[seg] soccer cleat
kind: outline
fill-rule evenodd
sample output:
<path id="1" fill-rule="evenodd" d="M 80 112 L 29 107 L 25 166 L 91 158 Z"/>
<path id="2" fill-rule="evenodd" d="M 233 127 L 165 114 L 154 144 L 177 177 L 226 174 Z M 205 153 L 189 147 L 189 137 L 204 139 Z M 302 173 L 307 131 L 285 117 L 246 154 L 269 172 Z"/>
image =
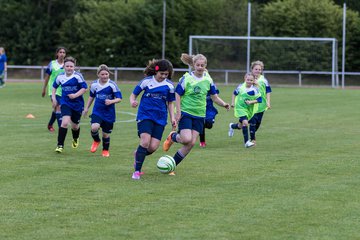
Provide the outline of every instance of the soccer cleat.
<path id="1" fill-rule="evenodd" d="M 200 142 L 200 147 L 202 147 L 202 148 L 206 147 L 206 142 Z"/>
<path id="2" fill-rule="evenodd" d="M 108 150 L 103 150 L 102 152 L 102 156 L 105 157 L 109 157 L 110 155 Z"/>
<path id="3" fill-rule="evenodd" d="M 55 152 L 60 153 L 62 153 L 64 148 L 62 147 L 64 146 L 60 146 L 60 145 L 56 147 Z"/>
<path id="4" fill-rule="evenodd" d="M 254 146 L 255 144 L 252 142 L 251 141 L 247 141 L 245 144 L 245 148 L 249 148 Z"/>
<path id="5" fill-rule="evenodd" d="M 175 176 L 176 175 L 175 171 L 171 171 L 167 174 L 170 176 Z"/>
<path id="6" fill-rule="evenodd" d="M 79 144 L 79 139 L 73 139 L 72 142 L 72 148 L 78 148 Z"/>
<path id="7" fill-rule="evenodd" d="M 93 141 L 93 143 L 92 143 L 90 151 L 93 153 L 95 153 L 96 152 L 98 147 L 100 144 L 100 142 Z"/>
<path id="8" fill-rule="evenodd" d="M 255 147 L 256 144 L 256 140 L 251 140 L 252 144 L 253 142 Z"/>
<path id="9" fill-rule="evenodd" d="M 137 180 L 139 180 L 141 177 L 141 175 L 139 171 L 135 171 L 132 175 L 132 179 Z"/>
<path id="10" fill-rule="evenodd" d="M 230 123 L 229 125 L 228 136 L 231 137 L 234 135 L 234 129 L 232 128 L 232 124 L 234 123 Z"/>
<path id="11" fill-rule="evenodd" d="M 173 143 L 174 143 L 172 139 L 172 134 L 176 133 L 175 131 L 171 131 L 167 138 L 166 139 L 163 144 L 163 149 L 164 151 L 168 151 Z"/>
<path id="12" fill-rule="evenodd" d="M 47 127 L 49 131 L 50 132 L 54 132 L 55 130 L 52 125 L 48 125 L 48 127 Z"/>

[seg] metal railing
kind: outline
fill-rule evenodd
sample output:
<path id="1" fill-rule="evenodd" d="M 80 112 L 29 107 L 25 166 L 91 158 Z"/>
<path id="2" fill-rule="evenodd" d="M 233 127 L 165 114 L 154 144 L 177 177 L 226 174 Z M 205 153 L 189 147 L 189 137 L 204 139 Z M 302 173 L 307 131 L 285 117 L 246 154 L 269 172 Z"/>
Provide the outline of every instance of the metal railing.
<path id="1" fill-rule="evenodd" d="M 264 75 L 270 74 L 289 75 L 297 75 L 298 80 L 297 84 L 299 87 L 303 86 L 303 75 L 324 75 L 331 76 L 333 72 L 329 71 L 279 71 L 265 70 Z M 227 85 L 231 83 L 229 75 L 234 73 L 239 74 L 245 74 L 246 70 L 217 69 L 216 69 L 209 69 L 209 73 L 215 74 L 222 75 L 224 80 L 224 84 Z M 39 66 L 17 65 L 8 65 L 8 69 L 26 69 L 39 70 L 39 76 L 40 76 L 39 80 L 43 80 L 45 75 L 45 71 L 47 66 Z M 142 71 L 145 69 L 142 67 L 109 67 L 110 71 L 114 72 L 114 78 L 113 76 L 114 81 L 119 81 L 119 73 L 125 71 Z M 340 86 L 344 88 L 346 83 L 342 80 L 340 84 L 339 78 L 342 74 L 342 72 L 336 72 L 335 81 L 332 81 L 331 87 L 335 88 Z M 86 70 L 96 71 L 98 67 L 79 67 L 79 71 Z M 345 72 L 345 75 L 354 76 L 360 76 L 360 72 Z M 190 70 L 187 68 L 175 68 L 174 71 L 177 72 L 185 72 Z M 238 82 L 242 80 L 242 77 L 240 77 L 235 80 Z M 220 76 L 215 79 L 221 78 Z"/>

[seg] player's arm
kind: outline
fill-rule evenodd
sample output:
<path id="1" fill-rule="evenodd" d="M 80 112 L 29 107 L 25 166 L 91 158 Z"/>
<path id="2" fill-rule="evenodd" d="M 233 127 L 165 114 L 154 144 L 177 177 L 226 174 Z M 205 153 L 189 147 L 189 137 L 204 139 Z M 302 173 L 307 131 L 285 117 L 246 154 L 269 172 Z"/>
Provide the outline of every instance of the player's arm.
<path id="1" fill-rule="evenodd" d="M 168 110 L 172 126 L 173 130 L 175 130 L 177 126 L 177 124 L 174 112 L 174 102 L 168 102 L 167 107 L 168 105 Z"/>
<path id="2" fill-rule="evenodd" d="M 78 92 L 72 94 L 68 94 L 68 96 L 70 99 L 74 99 L 81 96 L 85 93 L 87 89 L 85 88 L 81 88 L 81 89 L 77 91 Z"/>
<path id="3" fill-rule="evenodd" d="M 54 108 L 57 106 L 56 93 L 57 88 L 53 87 L 52 90 L 52 96 L 51 94 L 52 100 L 52 104 Z"/>
<path id="4" fill-rule="evenodd" d="M 267 93 L 266 93 L 267 107 L 269 109 L 271 109 L 271 96 L 270 98 L 271 93 L 269 92 Z"/>
<path id="5" fill-rule="evenodd" d="M 176 122 L 180 122 L 179 121 L 181 117 L 181 97 L 176 91 L 175 94 L 175 99 L 176 99 L 175 103 L 176 109 L 176 113 L 175 118 Z"/>
<path id="6" fill-rule="evenodd" d="M 94 100 L 94 98 L 90 96 L 89 96 L 88 100 L 82 114 L 83 116 L 87 116 L 89 109 L 92 104 Z"/>
<path id="7" fill-rule="evenodd" d="M 44 79 L 44 83 L 42 91 L 42 96 L 43 98 L 46 94 L 46 89 L 49 81 L 50 75 L 46 74 L 45 78 Z"/>
<path id="8" fill-rule="evenodd" d="M 222 100 L 218 95 L 219 94 L 213 94 L 215 95 L 211 95 L 211 97 L 212 101 L 216 103 L 218 105 L 227 109 L 228 110 L 230 109 L 230 105 Z"/>
<path id="9" fill-rule="evenodd" d="M 105 101 L 105 105 L 109 105 L 118 103 L 122 101 L 122 99 L 120 98 L 115 98 L 113 99 L 106 99 Z"/>
<path id="10" fill-rule="evenodd" d="M 133 93 L 132 92 L 129 99 L 130 101 L 130 105 L 134 108 L 136 108 L 138 105 L 138 101 L 136 99 L 138 95 L 136 95 Z"/>

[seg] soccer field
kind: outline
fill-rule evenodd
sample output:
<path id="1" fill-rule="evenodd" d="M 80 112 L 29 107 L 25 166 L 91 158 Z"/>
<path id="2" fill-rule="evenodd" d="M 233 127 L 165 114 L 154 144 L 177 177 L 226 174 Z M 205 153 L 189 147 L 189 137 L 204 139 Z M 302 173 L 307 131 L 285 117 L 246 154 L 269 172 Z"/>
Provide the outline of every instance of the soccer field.
<path id="1" fill-rule="evenodd" d="M 231 139 L 227 134 L 229 122 L 234 122 L 233 112 L 220 108 L 213 129 L 207 131 L 207 148 L 200 148 L 198 144 L 176 170 L 176 177 L 159 173 L 156 167 L 156 160 L 165 153 L 160 149 L 146 159 L 143 169 L 145 173 L 139 182 L 132 180 L 133 164 L 133 152 L 139 143 L 135 119 L 136 109 L 130 108 L 129 97 L 134 85 L 118 83 L 123 95 L 123 101 L 117 105 L 117 122 L 111 135 L 110 158 L 103 158 L 100 151 L 94 154 L 89 151 L 91 142 L 89 118 L 82 119 L 79 149 L 71 149 L 71 131 L 67 135 L 64 152 L 60 155 L 54 152 L 57 142 L 57 133 L 49 133 L 46 127 L 51 110 L 49 97 L 41 98 L 41 83 L 9 83 L 0 92 L 0 164 L 0 239 L 216 239 L 360 239 L 360 203 L 359 199 L 360 185 L 359 141 L 360 129 L 358 125 L 360 117 L 359 90 L 345 90 L 325 88 L 273 88 L 272 99 L 272 109 L 265 113 L 262 126 L 257 134 L 257 147 L 245 149 L 241 132 L 237 131 Z M 234 86 L 219 86 L 221 98 L 229 102 Z M 172 156 L 180 146 L 175 143 L 169 152 Z M 34 119 L 24 118 L 29 113 L 35 115 Z M 168 126 L 163 137 L 171 130 Z"/>

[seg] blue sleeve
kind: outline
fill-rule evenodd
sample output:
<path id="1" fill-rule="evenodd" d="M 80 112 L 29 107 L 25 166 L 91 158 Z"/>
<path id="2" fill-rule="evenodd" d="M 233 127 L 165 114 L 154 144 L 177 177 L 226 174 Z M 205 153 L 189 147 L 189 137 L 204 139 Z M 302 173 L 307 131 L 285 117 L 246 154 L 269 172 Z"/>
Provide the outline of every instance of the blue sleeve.
<path id="1" fill-rule="evenodd" d="M 80 87 L 83 88 L 87 89 L 87 83 L 84 81 L 80 83 Z"/>
<path id="2" fill-rule="evenodd" d="M 217 94 L 217 90 L 215 85 L 213 83 L 212 85 L 211 83 L 209 92 L 212 96 L 213 95 Z"/>
<path id="3" fill-rule="evenodd" d="M 142 89 L 138 84 L 134 89 L 133 92 L 133 94 L 137 96 L 141 93 Z"/>
<path id="4" fill-rule="evenodd" d="M 45 72 L 47 73 L 45 74 L 51 75 L 52 69 L 52 67 L 51 62 L 50 62 L 47 67 Z"/>
<path id="5" fill-rule="evenodd" d="M 119 98 L 122 99 L 122 93 L 119 91 L 114 93 L 115 98 Z"/>
<path id="6" fill-rule="evenodd" d="M 59 83 L 58 85 L 56 79 L 53 84 L 53 88 L 57 89 L 59 87 Z"/>
<path id="7" fill-rule="evenodd" d="M 266 93 L 271 93 L 272 91 L 271 87 L 270 86 L 266 86 Z"/>
<path id="8" fill-rule="evenodd" d="M 184 95 L 185 91 L 184 86 L 183 87 L 185 77 L 182 77 L 176 87 L 175 92 L 179 94 L 180 96 Z"/>
<path id="9" fill-rule="evenodd" d="M 170 102 L 174 102 L 175 100 L 175 93 L 173 92 L 169 92 L 169 93 L 167 97 L 167 101 Z"/>
<path id="10" fill-rule="evenodd" d="M 262 97 L 260 97 L 256 99 L 258 103 L 261 103 L 262 101 Z"/>

